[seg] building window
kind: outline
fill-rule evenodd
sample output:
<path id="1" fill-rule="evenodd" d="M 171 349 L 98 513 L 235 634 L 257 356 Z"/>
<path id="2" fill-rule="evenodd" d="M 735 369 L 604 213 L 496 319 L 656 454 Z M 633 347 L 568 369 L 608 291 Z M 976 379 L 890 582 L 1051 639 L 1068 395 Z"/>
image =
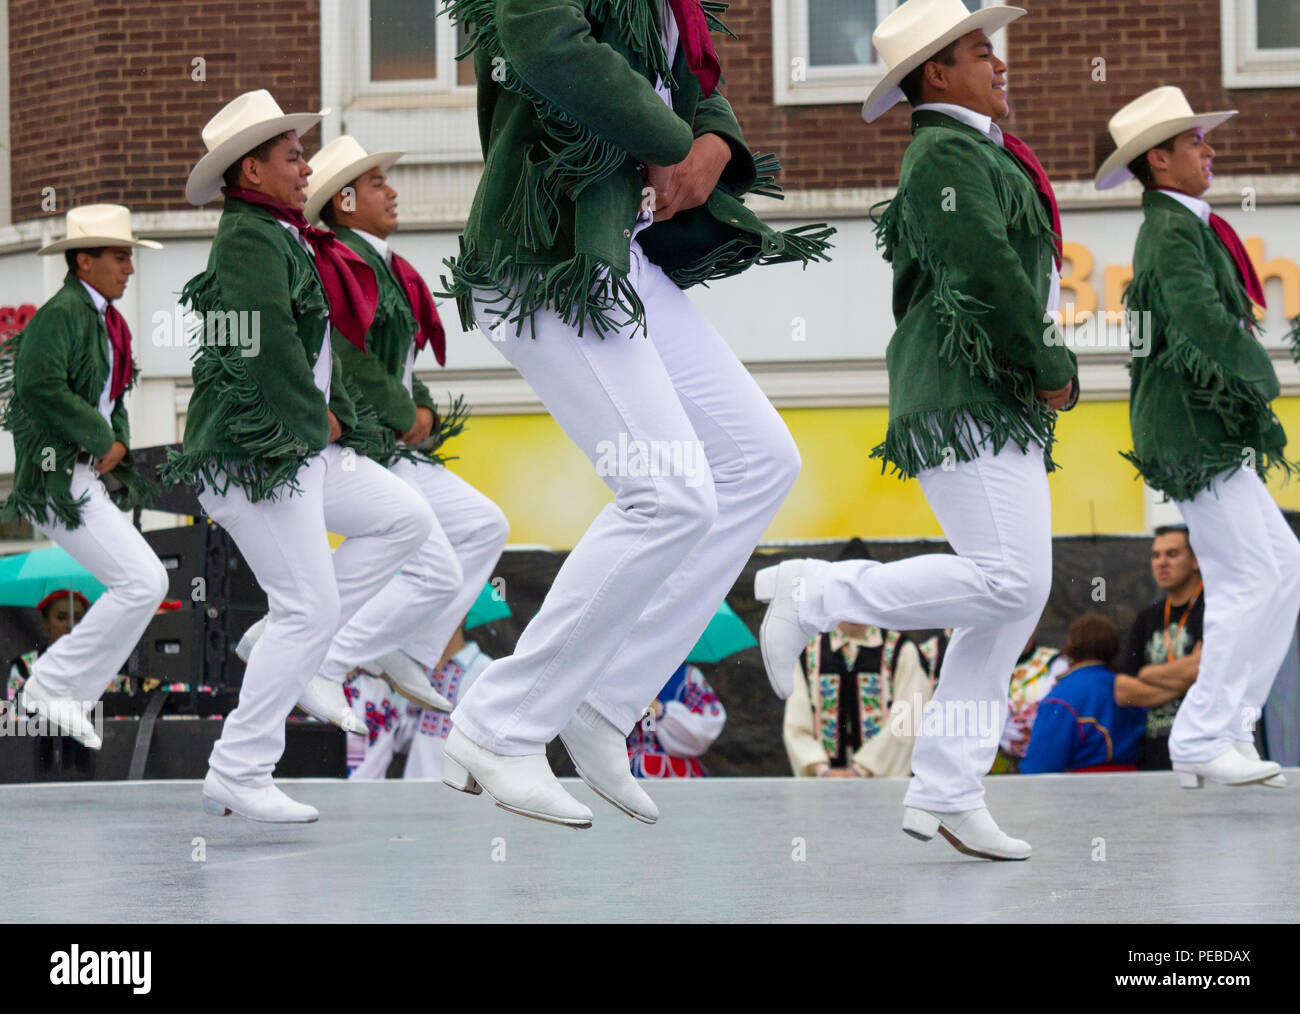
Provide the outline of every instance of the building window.
<path id="1" fill-rule="evenodd" d="M 438 14 L 438 6 L 425 0 L 360 0 L 356 5 L 356 36 L 361 92 L 368 94 L 387 94 L 420 91 L 451 92 L 474 87 L 472 60 L 457 62 L 454 57 L 466 41 L 463 29 L 454 30 L 449 19 Z"/>
<path id="2" fill-rule="evenodd" d="M 1294 0 L 1221 0 L 1221 14 L 1223 57 L 1223 83 L 1226 88 L 1258 88 L 1300 86 L 1300 5 Z"/>
<path id="3" fill-rule="evenodd" d="M 321 125 L 320 144 L 349 133 L 370 151 L 399 150 L 407 153 L 392 174 L 401 185 L 408 220 L 459 218 L 472 182 L 460 168 L 481 165 L 473 59 L 457 60 L 455 55 L 465 49 L 466 37 L 432 0 L 319 0 L 321 23 L 321 102 L 331 110 Z M 448 167 L 449 174 L 435 171 L 436 167 Z"/>
<path id="4" fill-rule="evenodd" d="M 863 101 L 871 88 L 887 70 L 872 47 L 871 36 L 880 22 L 900 5 L 901 0 L 773 0 L 774 90 L 777 104 L 827 104 Z M 1002 0 L 963 0 L 970 10 L 1002 5 Z M 1004 31 L 992 35 L 995 47 L 1004 56 Z"/>

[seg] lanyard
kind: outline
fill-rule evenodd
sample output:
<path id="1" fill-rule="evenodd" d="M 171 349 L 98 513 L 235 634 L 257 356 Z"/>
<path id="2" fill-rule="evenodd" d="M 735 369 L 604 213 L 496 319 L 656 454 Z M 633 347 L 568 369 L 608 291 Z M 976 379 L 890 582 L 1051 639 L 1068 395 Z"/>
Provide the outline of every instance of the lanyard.
<path id="1" fill-rule="evenodd" d="M 1164 604 L 1164 615 L 1162 631 L 1165 639 L 1166 647 L 1166 663 L 1174 660 L 1172 646 L 1168 631 L 1171 606 L 1167 595 Z M 1187 604 L 1186 610 L 1179 622 L 1177 630 L 1177 636 L 1180 643 L 1183 631 L 1192 610 L 1203 588 L 1203 581 L 1197 587 L 1193 595 Z"/>

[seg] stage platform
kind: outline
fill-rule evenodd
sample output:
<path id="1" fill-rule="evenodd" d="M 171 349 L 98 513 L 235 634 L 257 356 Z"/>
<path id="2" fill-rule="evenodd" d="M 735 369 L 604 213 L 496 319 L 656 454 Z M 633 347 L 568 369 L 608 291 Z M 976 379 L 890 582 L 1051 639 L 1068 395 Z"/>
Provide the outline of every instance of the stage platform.
<path id="1" fill-rule="evenodd" d="M 106 782 L 0 786 L 0 856 L 7 871 L 0 922 L 285 922 L 569 921 L 1168 922 L 1300 922 L 1300 770 L 1289 770 L 1290 787 L 1180 790 L 1172 773 L 989 777 L 987 802 L 1004 829 L 1031 842 L 1035 854 L 1027 862 L 991 863 L 962 856 L 940 839 L 919 843 L 898 830 L 906 781 L 729 779 L 647 785 L 663 814 L 655 827 L 636 823 L 575 782 L 565 784 L 594 810 L 594 828 L 578 831 L 524 819 L 434 782 L 284 781 L 282 787 L 323 814 L 315 825 L 273 826 L 203 814 L 198 782 Z"/>

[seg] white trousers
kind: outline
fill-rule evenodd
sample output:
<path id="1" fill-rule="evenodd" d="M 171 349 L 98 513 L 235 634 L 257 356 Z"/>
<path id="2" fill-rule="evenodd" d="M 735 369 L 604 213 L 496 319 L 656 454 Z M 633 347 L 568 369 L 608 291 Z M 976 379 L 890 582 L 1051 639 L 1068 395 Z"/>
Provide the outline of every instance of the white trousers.
<path id="1" fill-rule="evenodd" d="M 633 338 L 631 326 L 602 339 L 589 330 L 583 338 L 548 310 L 535 315 L 536 338 L 526 322 L 522 336 L 507 322 L 494 331 L 493 305 L 478 303 L 478 324 L 531 386 L 569 437 L 595 465 L 616 498 L 601 511 L 561 567 L 539 611 L 522 634 L 513 655 L 491 663 L 453 712 L 453 724 L 478 745 L 507 756 L 540 753 L 585 700 L 626 734 L 685 657 L 728 592 L 795 481 L 800 465 L 797 449 L 782 420 L 730 348 L 680 289 L 633 244 L 630 279 L 647 309 L 647 333 Z"/>
<path id="2" fill-rule="evenodd" d="M 58 640 L 33 664 L 32 673 L 51 695 L 87 702 L 97 701 L 120 671 L 166 595 L 169 584 L 167 571 L 142 535 L 110 500 L 102 481 L 88 464 L 75 464 L 70 491 L 75 499 L 87 494 L 89 499 L 82 509 L 83 525 L 73 530 L 56 521 L 36 526 L 45 536 L 63 548 L 107 588 L 68 634 Z"/>
<path id="3" fill-rule="evenodd" d="M 508 523 L 502 511 L 492 501 L 441 465 L 419 464 L 400 458 L 388 470 L 411 488 L 432 508 L 434 518 L 429 538 L 392 579 L 338 631 L 320 672 L 326 677 L 342 683 L 349 671 L 400 648 L 424 666 L 436 667 L 448 642 L 490 577 L 508 538 Z"/>
<path id="4" fill-rule="evenodd" d="M 797 606 L 801 622 L 824 632 L 847 620 L 892 629 L 955 628 L 932 700 L 926 706 L 912 755 L 912 778 L 904 805 L 940 811 L 964 811 L 983 807 L 983 777 L 992 766 L 1005 718 L 1011 673 L 1045 606 L 1051 587 L 1051 523 L 1049 490 L 1041 447 L 1032 446 L 1026 454 L 1010 443 L 997 455 L 985 448 L 976 460 L 921 472 L 917 477 L 928 502 L 956 555 L 928 554 L 885 564 L 868 561 L 807 562 Z"/>
<path id="5" fill-rule="evenodd" d="M 1229 476 L 1219 475 L 1211 487 L 1190 500 L 1176 502 L 1188 526 L 1191 544 L 1203 576 L 1205 604 L 1201 661 L 1197 677 L 1179 707 L 1169 738 L 1170 759 L 1190 763 L 1206 762 L 1232 748 L 1234 741 L 1253 742 L 1253 730 L 1294 636 L 1300 604 L 1300 543 L 1257 473 L 1244 468 Z"/>
<path id="6" fill-rule="evenodd" d="M 333 444 L 306 462 L 296 477 L 302 492 L 252 504 L 238 486 L 230 485 L 223 497 L 206 488 L 198 497 L 206 513 L 230 534 L 268 597 L 267 626 L 248 661 L 237 708 L 228 716 L 210 758 L 211 767 L 227 780 L 256 788 L 270 783 L 273 769 L 283 753 L 286 720 L 309 680 L 317 673 L 339 626 L 384 585 L 428 537 L 433 522 L 429 506 L 414 490 L 377 463 Z M 344 535 L 348 539 L 331 554 L 328 532 Z"/>

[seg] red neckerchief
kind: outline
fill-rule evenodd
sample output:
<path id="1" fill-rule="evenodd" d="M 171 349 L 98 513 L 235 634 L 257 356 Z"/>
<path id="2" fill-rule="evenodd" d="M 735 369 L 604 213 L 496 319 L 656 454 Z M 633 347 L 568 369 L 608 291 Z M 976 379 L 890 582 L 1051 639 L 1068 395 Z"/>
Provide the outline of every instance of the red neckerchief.
<path id="1" fill-rule="evenodd" d="M 439 366 L 445 366 L 445 332 L 428 286 L 411 264 L 399 255 L 390 252 L 390 268 L 404 290 L 415 316 L 419 329 L 415 338 L 416 347 L 421 350 L 430 342 Z"/>
<path id="2" fill-rule="evenodd" d="M 105 321 L 110 345 L 112 352 L 110 397 L 115 402 L 130 385 L 133 377 L 132 338 L 128 325 L 123 317 L 109 301 L 105 311 Z"/>
<path id="3" fill-rule="evenodd" d="M 702 97 L 707 99 L 715 91 L 721 76 L 720 62 L 712 43 L 706 18 L 700 0 L 669 0 L 677 25 L 689 68 L 700 82 Z M 668 58 L 671 63 L 673 54 L 669 53 Z"/>
<path id="4" fill-rule="evenodd" d="M 1006 150 L 1014 156 L 1028 172 L 1036 188 L 1048 207 L 1053 229 L 1057 269 L 1061 268 L 1063 260 L 1063 244 L 1061 220 L 1057 201 L 1049 178 L 1043 166 L 1026 143 L 1010 133 L 1003 131 L 1003 139 Z"/>
<path id="5" fill-rule="evenodd" d="M 365 337 L 374 320 L 378 306 L 378 283 L 374 273 L 366 261 L 337 239 L 332 232 L 311 227 L 302 212 L 259 192 L 242 189 L 222 188 L 225 196 L 263 207 L 279 220 L 295 227 L 314 252 L 316 267 L 321 279 L 329 306 L 331 325 L 336 328 L 358 349 L 365 352 Z"/>
<path id="6" fill-rule="evenodd" d="M 1262 283 L 1240 237 L 1225 219 L 1211 212 L 1209 218 L 1210 226 L 1233 260 L 1248 295 L 1252 301 L 1261 307 L 1266 307 L 1265 295 Z M 1160 187 L 1159 190 L 1168 190 L 1199 199 L 1204 199 L 1175 187 Z"/>

